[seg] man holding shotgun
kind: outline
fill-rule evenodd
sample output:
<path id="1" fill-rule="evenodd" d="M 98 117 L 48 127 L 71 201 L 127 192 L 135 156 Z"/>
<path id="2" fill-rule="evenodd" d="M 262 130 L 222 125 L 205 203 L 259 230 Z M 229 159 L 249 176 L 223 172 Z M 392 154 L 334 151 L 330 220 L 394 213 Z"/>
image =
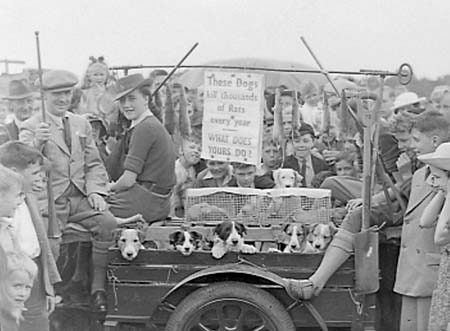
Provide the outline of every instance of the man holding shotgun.
<path id="1" fill-rule="evenodd" d="M 106 311 L 105 281 L 108 248 L 113 245 L 112 231 L 117 227 L 117 222 L 113 215 L 108 211 L 106 201 L 108 177 L 92 136 L 92 130 L 88 120 L 78 115 L 68 112 L 71 101 L 73 88 L 78 82 L 77 77 L 71 72 L 60 70 L 55 70 L 44 73 L 42 79 L 42 86 L 45 103 L 46 121 L 43 120 L 43 114 L 39 114 L 24 122 L 19 134 L 19 139 L 24 142 L 39 149 L 43 149 L 52 166 L 53 191 L 55 200 L 55 209 L 59 226 L 57 236 L 61 237 L 67 223 L 71 222 L 79 224 L 91 232 L 93 239 L 92 259 L 94 267 L 94 271 L 91 292 L 93 296 L 93 309 L 100 311 Z"/>

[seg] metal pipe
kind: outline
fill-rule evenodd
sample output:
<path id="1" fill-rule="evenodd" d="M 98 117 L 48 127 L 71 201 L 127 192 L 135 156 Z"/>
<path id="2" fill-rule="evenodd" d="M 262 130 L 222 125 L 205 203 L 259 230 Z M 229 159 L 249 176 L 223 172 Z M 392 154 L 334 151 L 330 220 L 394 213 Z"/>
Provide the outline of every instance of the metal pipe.
<path id="1" fill-rule="evenodd" d="M 199 44 L 197 41 L 192 47 L 183 57 L 173 68 L 171 71 L 165 78 L 152 94 L 152 98 L 153 98 L 164 84 L 172 77 L 175 72 L 187 58 L 194 50 Z"/>
<path id="2" fill-rule="evenodd" d="M 261 71 L 273 72 L 288 73 L 296 73 L 319 74 L 323 74 L 323 71 L 311 69 L 299 69 L 277 68 L 255 67 L 241 66 L 219 65 L 181 65 L 176 68 L 183 69 L 213 69 L 236 70 Z M 335 70 L 327 71 L 328 74 L 355 75 L 379 75 L 381 74 L 387 76 L 398 76 L 400 72 L 394 72 L 374 70 L 365 70 L 353 71 Z M 168 68 L 173 68 L 175 65 L 168 65 L 137 65 L 119 66 L 115 66 L 108 68 L 111 70 L 122 70 L 145 69 Z"/>

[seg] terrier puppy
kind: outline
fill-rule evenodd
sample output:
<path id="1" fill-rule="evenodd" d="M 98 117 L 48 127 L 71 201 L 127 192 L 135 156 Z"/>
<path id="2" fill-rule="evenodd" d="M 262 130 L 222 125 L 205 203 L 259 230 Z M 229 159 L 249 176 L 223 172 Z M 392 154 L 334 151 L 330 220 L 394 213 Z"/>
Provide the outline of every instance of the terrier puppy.
<path id="1" fill-rule="evenodd" d="M 334 236 L 337 231 L 337 229 L 333 223 L 330 222 L 326 224 L 322 223 L 317 223 L 312 225 L 309 232 L 308 237 L 308 241 L 314 250 L 320 252 L 324 252 L 330 243 Z"/>
<path id="2" fill-rule="evenodd" d="M 244 243 L 244 237 L 246 233 L 246 229 L 244 225 L 240 223 L 233 221 L 225 221 L 220 223 L 215 227 L 214 232 L 215 237 L 212 249 L 212 254 L 214 258 L 219 259 L 223 257 L 228 251 L 240 252 L 248 254 L 252 254 L 256 253 L 256 247 Z"/>
<path id="3" fill-rule="evenodd" d="M 114 231 L 115 239 L 120 251 L 123 258 L 129 261 L 134 260 L 137 256 L 140 250 L 146 248 L 142 245 L 145 239 L 145 233 L 142 231 L 137 229 L 119 228 Z"/>
<path id="4" fill-rule="evenodd" d="M 307 238 L 307 228 L 304 224 L 294 223 L 289 223 L 284 227 L 283 231 L 286 236 L 283 242 L 285 246 L 283 250 L 284 253 L 293 253 L 297 252 L 299 253 L 304 251 L 308 243 Z"/>
<path id="5" fill-rule="evenodd" d="M 191 255 L 194 250 L 198 250 L 202 248 L 203 236 L 199 233 L 195 231 L 179 230 L 169 235 L 169 241 L 171 245 L 185 256 Z"/>

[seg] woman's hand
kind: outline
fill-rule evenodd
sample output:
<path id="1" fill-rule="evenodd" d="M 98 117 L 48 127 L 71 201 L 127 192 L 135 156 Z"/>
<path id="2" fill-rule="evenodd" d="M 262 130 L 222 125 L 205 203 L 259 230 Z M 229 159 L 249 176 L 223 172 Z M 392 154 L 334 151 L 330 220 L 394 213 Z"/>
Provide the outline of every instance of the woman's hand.
<path id="1" fill-rule="evenodd" d="M 346 206 L 346 209 L 350 212 L 357 208 L 362 206 L 363 204 L 363 199 L 361 198 L 355 198 L 357 199 L 353 199 L 349 200 Z"/>

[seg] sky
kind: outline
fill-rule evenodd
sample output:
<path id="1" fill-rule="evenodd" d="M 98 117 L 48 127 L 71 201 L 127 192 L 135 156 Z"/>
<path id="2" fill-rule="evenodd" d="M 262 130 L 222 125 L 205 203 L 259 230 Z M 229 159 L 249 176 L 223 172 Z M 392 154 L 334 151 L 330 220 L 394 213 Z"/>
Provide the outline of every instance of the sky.
<path id="1" fill-rule="evenodd" d="M 39 31 L 43 68 L 68 69 L 81 76 L 89 62 L 89 56 L 104 56 L 109 66 L 145 64 L 149 65 L 176 64 L 196 41 L 200 44 L 184 64 L 200 64 L 213 60 L 241 57 L 255 57 L 293 61 L 316 67 L 315 62 L 300 41 L 300 36 L 304 36 L 324 67 L 329 70 L 348 70 L 371 69 L 396 71 L 402 62 L 410 63 L 418 77 L 434 78 L 450 73 L 450 1 L 446 0 L 338 0 L 286 0 L 280 1 L 258 0 L 58 0 L 0 0 L 0 59 L 6 58 L 26 61 L 25 67 L 37 67 L 35 31 Z M 21 72 L 22 66 L 11 66 L 10 71 Z M 0 64 L 0 73 L 5 70 Z"/>

